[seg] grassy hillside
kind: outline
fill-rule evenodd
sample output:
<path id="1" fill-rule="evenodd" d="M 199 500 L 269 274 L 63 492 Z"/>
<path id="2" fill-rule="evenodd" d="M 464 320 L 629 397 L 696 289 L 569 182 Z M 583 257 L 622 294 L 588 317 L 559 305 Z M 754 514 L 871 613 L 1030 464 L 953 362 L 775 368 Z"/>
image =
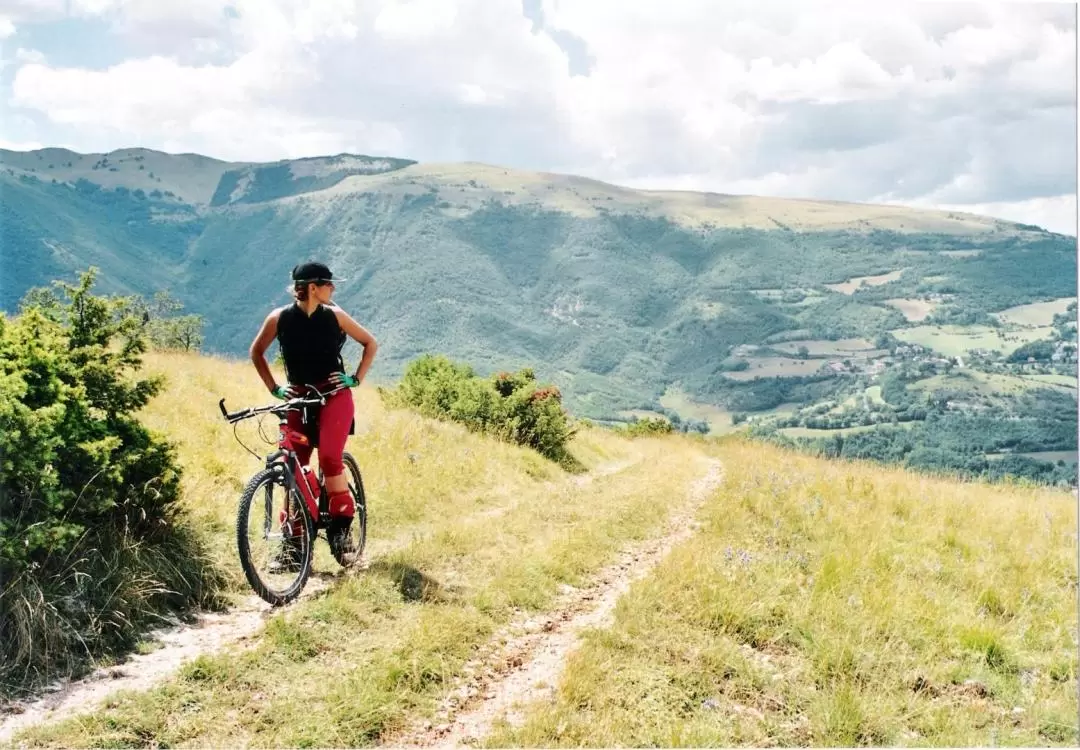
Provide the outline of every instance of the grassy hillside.
<path id="1" fill-rule="evenodd" d="M 521 726 L 496 730 L 486 746 L 911 746 L 1056 745 L 1077 743 L 1076 648 L 1076 501 L 1059 493 L 943 483 L 863 465 L 832 464 L 734 440 L 711 450 L 725 462 L 725 485 L 702 514 L 703 528 L 620 602 L 612 628 L 590 632 L 559 678 L 553 701 L 524 706 Z"/>
<path id="2" fill-rule="evenodd" d="M 225 173 L 230 170 L 241 168 L 243 164 L 230 163 L 196 154 L 169 154 L 142 148 L 122 149 L 107 153 L 82 154 L 59 148 L 48 148 L 24 153 L 0 148 L 0 165 L 18 175 L 31 175 L 48 182 L 54 179 L 62 183 L 76 183 L 82 178 L 109 190 L 122 187 L 132 191 L 140 189 L 147 193 L 157 190 L 175 196 L 176 200 L 195 205 L 208 203 Z"/>
<path id="3" fill-rule="evenodd" d="M 388 411 L 371 387 L 357 391 L 357 433 L 347 447 L 359 458 L 369 494 L 369 567 L 343 575 L 322 548 L 315 569 L 326 589 L 272 615 L 249 643 L 193 660 L 157 689 L 114 697 L 87 717 L 31 729 L 12 738 L 13 745 L 74 747 L 150 745 L 359 746 L 391 744 L 429 719 L 468 676 L 511 668 L 496 661 L 500 638 L 546 621 L 566 592 L 583 591 L 629 545 L 670 534 L 678 514 L 695 511 L 700 527 L 618 601 L 613 625 L 596 625 L 555 673 L 553 701 L 520 709 L 522 723 L 493 725 L 486 745 L 984 745 L 1076 745 L 1076 502 L 1063 490 L 941 481 L 902 471 L 811 458 L 737 438 L 719 442 L 677 435 L 633 440 L 599 428 L 583 428 L 570 445 L 586 472 L 572 474 L 531 452 L 403 411 Z M 215 407 L 221 396 L 232 409 L 267 399 L 250 364 L 203 356 L 153 353 L 146 369 L 168 375 L 168 390 L 142 412 L 147 425 L 166 431 L 179 445 L 185 502 L 212 545 L 237 597 L 245 593 L 231 540 L 234 507 L 243 482 L 260 464 L 236 442 Z M 237 430 L 256 454 L 267 450 L 254 423 Z"/>

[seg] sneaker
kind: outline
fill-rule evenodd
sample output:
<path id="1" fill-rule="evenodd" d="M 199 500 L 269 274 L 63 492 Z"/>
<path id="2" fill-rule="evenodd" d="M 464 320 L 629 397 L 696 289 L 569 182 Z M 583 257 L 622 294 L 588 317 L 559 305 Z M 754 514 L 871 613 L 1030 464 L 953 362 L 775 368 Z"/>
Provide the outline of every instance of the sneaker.
<path id="1" fill-rule="evenodd" d="M 352 521 L 352 517 L 346 518 L 332 518 L 329 525 L 328 532 L 328 539 L 334 551 L 339 554 L 344 555 L 350 555 L 356 552 L 355 545 L 350 532 Z"/>

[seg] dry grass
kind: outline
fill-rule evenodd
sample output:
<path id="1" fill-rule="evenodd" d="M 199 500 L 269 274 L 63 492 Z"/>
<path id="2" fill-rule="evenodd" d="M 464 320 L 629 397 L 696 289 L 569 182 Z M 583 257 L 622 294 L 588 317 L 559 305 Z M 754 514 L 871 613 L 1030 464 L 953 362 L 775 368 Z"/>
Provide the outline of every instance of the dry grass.
<path id="1" fill-rule="evenodd" d="M 831 290 L 847 295 L 851 295 L 858 289 L 863 286 L 877 286 L 889 283 L 898 279 L 903 275 L 903 270 L 898 270 L 879 275 L 859 277 L 853 277 L 844 282 L 835 284 L 826 284 L 825 287 Z"/>
<path id="2" fill-rule="evenodd" d="M 535 205 L 584 217 L 597 216 L 601 209 L 665 217 L 689 229 L 707 226 L 775 229 L 780 225 L 801 231 L 840 229 L 869 232 L 875 228 L 899 232 L 973 233 L 1016 232 L 1009 226 L 991 218 L 968 214 L 917 209 L 887 205 L 870 205 L 829 201 L 801 200 L 682 191 L 638 190 L 577 176 L 519 170 L 478 163 L 424 163 L 380 175 L 351 177 L 319 194 L 321 200 L 332 201 L 344 195 L 368 192 L 418 194 L 433 186 L 438 190 L 438 200 L 447 202 L 446 213 L 464 216 L 492 198 L 513 205 Z"/>
<path id="3" fill-rule="evenodd" d="M 612 629 L 593 632 L 565 667 L 553 703 L 534 706 L 520 728 L 504 726 L 488 739 L 487 746 L 882 746 L 1074 745 L 1077 741 L 1077 510 L 1074 496 L 1058 491 L 948 482 L 869 465 L 834 463 L 732 439 L 716 450 L 726 467 L 726 481 L 704 514 L 705 527 L 620 602 Z"/>
<path id="4" fill-rule="evenodd" d="M 690 419 L 700 421 L 706 421 L 710 427 L 710 434 L 715 435 L 725 434 L 735 429 L 732 420 L 732 414 L 723 408 L 714 405 L 695 402 L 684 392 L 676 388 L 669 386 L 659 400 L 662 406 L 675 411 L 684 419 Z"/>
<path id="5" fill-rule="evenodd" d="M 936 309 L 938 303 L 925 300 L 915 299 L 896 298 L 884 300 L 884 304 L 890 305 L 900 311 L 908 321 L 917 322 L 924 320 Z"/>
<path id="6" fill-rule="evenodd" d="M 188 745 L 368 745 L 432 708 L 491 633 L 522 612 L 543 612 L 563 584 L 577 585 L 615 558 L 621 547 L 655 532 L 701 470 L 695 441 L 627 440 L 602 430 L 586 429 L 575 440 L 571 451 L 594 472 L 574 476 L 534 453 L 403 412 L 386 412 L 374 392 L 359 390 L 358 433 L 349 443 L 365 471 L 371 511 L 369 569 L 342 576 L 327 557 L 316 562 L 316 574 L 329 582 L 328 589 L 271 617 L 252 649 L 199 658 L 157 690 L 116 697 L 109 707 L 86 717 L 28 731 L 13 742 L 47 746 Z M 171 371 L 173 384 L 146 419 L 177 436 L 188 473 L 184 500 L 199 511 L 202 530 L 217 541 L 221 564 L 240 581 L 230 528 L 240 482 L 257 464 L 236 445 L 216 410 L 219 393 L 231 409 L 264 401 L 250 365 L 180 356 L 151 357 L 151 367 Z M 626 469 L 608 473 L 613 461 Z"/>
<path id="7" fill-rule="evenodd" d="M 87 179 L 109 189 L 123 186 L 131 190 L 141 189 L 148 193 L 155 190 L 173 192 L 186 201 L 208 204 L 223 173 L 237 165 L 199 156 L 172 155 L 139 148 L 117 150 L 107 157 L 107 164 L 101 165 L 103 154 L 77 154 L 65 153 L 58 149 L 49 149 L 36 153 L 9 152 L 4 159 L 4 165 L 22 169 L 47 182 L 52 179 L 73 183 L 80 179 Z"/>
<path id="8" fill-rule="evenodd" d="M 372 746 L 430 715 L 500 628 L 525 615 L 541 616 L 554 605 L 561 585 L 581 585 L 634 542 L 655 534 L 700 474 L 702 453 L 723 461 L 725 482 L 705 506 L 701 529 L 619 602 L 613 628 L 591 632 L 562 674 L 553 703 L 533 707 L 522 728 L 500 727 L 487 744 L 507 746 L 774 745 L 1068 745 L 1077 742 L 1076 499 L 1061 491 L 940 480 L 875 465 L 835 463 L 729 437 L 718 443 L 679 436 L 628 440 L 603 430 L 585 429 L 571 447 L 590 472 L 576 477 L 531 452 L 404 412 L 387 412 L 373 391 L 360 388 L 356 433 L 349 445 L 364 469 L 371 507 L 370 566 L 343 576 L 326 557 L 315 566 L 327 589 L 272 616 L 249 649 L 199 658 L 155 690 L 116 697 L 101 711 L 15 736 L 15 746 Z M 235 444 L 215 408 L 221 394 L 231 408 L 263 402 L 265 396 L 249 364 L 155 354 L 149 367 L 169 371 L 172 385 L 145 417 L 178 439 L 187 471 L 184 495 L 242 591 L 229 529 L 240 484 L 258 463 Z"/>

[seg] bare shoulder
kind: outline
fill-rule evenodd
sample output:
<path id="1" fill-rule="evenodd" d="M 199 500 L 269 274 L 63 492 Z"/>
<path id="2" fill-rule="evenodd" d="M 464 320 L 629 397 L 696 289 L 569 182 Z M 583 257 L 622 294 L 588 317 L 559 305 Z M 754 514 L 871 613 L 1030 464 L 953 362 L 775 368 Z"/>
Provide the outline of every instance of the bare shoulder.
<path id="1" fill-rule="evenodd" d="M 358 341 L 366 344 L 374 342 L 374 338 L 371 333 L 356 321 L 346 312 L 337 305 L 331 308 L 341 327 L 344 331 Z"/>

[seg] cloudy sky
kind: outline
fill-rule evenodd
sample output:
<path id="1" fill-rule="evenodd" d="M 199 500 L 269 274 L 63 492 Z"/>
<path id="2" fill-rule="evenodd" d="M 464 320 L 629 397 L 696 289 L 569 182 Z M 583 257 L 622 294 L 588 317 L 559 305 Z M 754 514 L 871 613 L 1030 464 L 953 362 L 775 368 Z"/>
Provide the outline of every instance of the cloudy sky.
<path id="1" fill-rule="evenodd" d="M 522 168 L 582 174 L 625 185 L 960 208 L 1076 234 L 1076 8 L 1074 4 L 897 3 L 876 0 L 840 3 L 669 0 L 0 0 L 0 145 L 21 150 L 50 144 L 91 152 L 138 145 L 172 152 L 193 151 L 229 160 L 265 160 L 343 152 L 398 156 L 424 161 L 478 161 Z"/>

